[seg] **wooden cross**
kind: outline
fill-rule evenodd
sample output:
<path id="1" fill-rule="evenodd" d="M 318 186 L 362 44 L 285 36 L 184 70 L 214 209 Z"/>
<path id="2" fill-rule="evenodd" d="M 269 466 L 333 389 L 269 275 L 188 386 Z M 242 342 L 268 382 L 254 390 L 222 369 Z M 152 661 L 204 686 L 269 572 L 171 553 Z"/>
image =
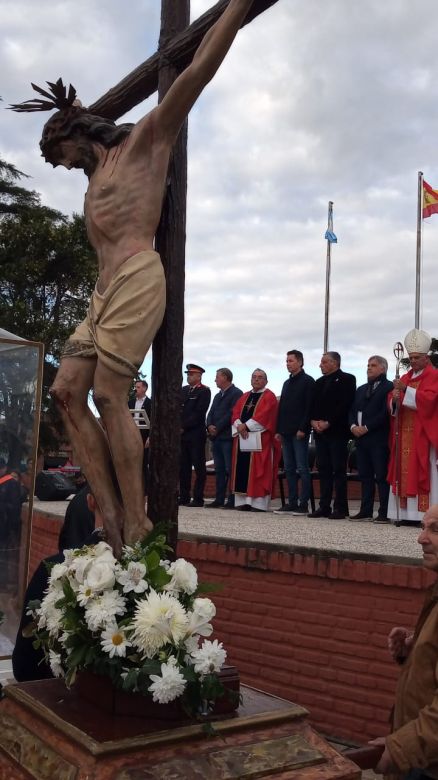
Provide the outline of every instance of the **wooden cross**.
<path id="1" fill-rule="evenodd" d="M 161 520 L 169 526 L 168 540 L 175 550 L 177 539 L 177 495 L 179 467 L 181 386 L 183 347 L 184 312 L 185 246 L 187 170 L 187 121 L 177 139 L 169 166 L 166 192 L 160 224 L 156 236 L 156 248 L 161 257 L 166 275 L 167 305 L 163 323 L 153 343 L 152 392 L 153 397 L 148 515 L 154 523 Z M 228 0 L 222 0 L 189 26 L 190 12 L 190 0 L 162 0 L 160 38 L 157 52 L 89 107 L 91 113 L 115 120 L 158 90 L 159 103 L 181 71 L 190 63 L 201 40 L 226 7 Z M 255 0 L 245 20 L 244 25 L 275 4 L 278 0 Z"/>

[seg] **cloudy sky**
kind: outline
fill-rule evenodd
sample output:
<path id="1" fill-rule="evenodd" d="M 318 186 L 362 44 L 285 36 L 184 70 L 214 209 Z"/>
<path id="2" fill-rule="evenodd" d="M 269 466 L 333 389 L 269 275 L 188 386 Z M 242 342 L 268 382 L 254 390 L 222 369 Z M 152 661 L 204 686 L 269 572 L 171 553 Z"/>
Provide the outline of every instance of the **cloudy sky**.
<path id="1" fill-rule="evenodd" d="M 364 381 L 367 356 L 375 352 L 389 357 L 393 372 L 392 347 L 414 324 L 417 171 L 422 170 L 427 181 L 438 189 L 438 80 L 436 70 L 436 35 L 438 27 L 438 2 L 427 0 L 416 6 L 409 0 L 367 0 L 358 4 L 342 0 L 281 0 L 240 32 L 228 57 L 190 115 L 186 294 L 185 361 L 198 362 L 206 368 L 205 382 L 214 387 L 215 368 L 224 365 L 234 369 L 236 384 L 248 390 L 251 370 L 259 366 L 268 372 L 271 388 L 278 393 L 285 377 L 284 356 L 288 348 L 303 349 L 307 371 L 317 378 L 323 343 L 327 212 L 329 199 L 334 202 L 334 228 L 339 243 L 333 247 L 329 347 L 342 353 L 344 369 Z M 5 104 L 31 98 L 30 80 L 40 84 L 59 77 L 74 84 L 84 105 L 91 103 L 155 51 L 159 33 L 160 0 L 133 0 L 124 7 L 115 0 L 39 0 L 3 0 L 0 48 L 1 95 Z M 31 176 L 30 186 L 41 193 L 44 202 L 67 213 L 81 211 L 86 181 L 81 171 L 53 170 L 38 156 L 42 117 L 2 111 L 0 130 L 0 156 Z M 421 326 L 438 336 L 438 215 L 424 221 Z M 192 20 L 211 7 L 211 0 L 192 0 Z M 156 103 L 153 98 L 124 117 L 134 122 Z"/>

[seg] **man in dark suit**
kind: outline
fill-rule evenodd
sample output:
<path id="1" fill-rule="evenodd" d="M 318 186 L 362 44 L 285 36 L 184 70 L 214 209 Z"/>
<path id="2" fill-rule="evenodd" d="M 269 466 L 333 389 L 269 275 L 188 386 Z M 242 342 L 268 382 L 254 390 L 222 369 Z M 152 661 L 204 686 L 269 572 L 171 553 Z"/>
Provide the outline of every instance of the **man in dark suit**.
<path id="1" fill-rule="evenodd" d="M 216 493 L 214 501 L 208 504 L 206 508 L 217 508 L 224 507 L 227 485 L 231 473 L 232 447 L 231 414 L 236 401 L 242 396 L 242 391 L 232 383 L 233 375 L 229 368 L 219 368 L 216 373 L 215 382 L 219 390 L 215 396 L 210 410 L 207 417 L 207 431 L 212 444 L 212 450 L 216 475 Z M 229 508 L 234 508 L 234 496 L 230 494 L 225 505 Z"/>
<path id="2" fill-rule="evenodd" d="M 388 364 L 386 359 L 377 355 L 369 357 L 367 368 L 368 382 L 357 389 L 354 401 L 349 414 L 350 430 L 356 441 L 357 467 L 362 486 L 360 511 L 350 519 L 355 520 L 372 520 L 375 490 L 377 484 L 379 498 L 379 507 L 376 522 L 387 522 L 389 487 L 386 477 L 388 468 L 389 452 L 388 440 L 389 434 L 389 422 L 388 393 L 393 389 L 393 385 L 386 377 Z"/>
<path id="3" fill-rule="evenodd" d="M 348 413 L 354 398 L 356 387 L 356 380 L 354 376 L 343 372 L 340 367 L 342 357 L 336 352 L 331 351 L 323 354 L 320 365 L 323 376 L 316 381 L 314 398 L 311 413 L 311 423 L 315 436 L 316 454 L 320 483 L 320 506 L 308 517 L 329 517 L 333 519 L 343 519 L 348 516 L 347 479 L 346 475 L 347 467 L 348 442 L 350 435 L 348 420 Z M 333 487 L 335 491 L 333 511 L 331 507 Z"/>
<path id="4" fill-rule="evenodd" d="M 182 388 L 181 435 L 180 478 L 180 487 L 179 504 L 189 506 L 204 507 L 204 490 L 206 478 L 206 460 L 205 456 L 206 434 L 206 427 L 205 420 L 211 397 L 210 389 L 201 383 L 201 379 L 204 369 L 198 365 L 188 363 L 186 369 L 188 384 Z M 193 465 L 196 476 L 192 501 L 190 501 L 192 472 Z"/>
<path id="5" fill-rule="evenodd" d="M 150 426 L 151 412 L 151 399 L 147 396 L 148 384 L 145 380 L 137 380 L 135 383 L 135 396 L 129 399 L 128 403 L 128 407 L 139 411 L 133 417 L 141 435 L 143 446 L 143 467 L 144 495 L 147 495 L 148 490 L 149 472 L 149 443 L 150 427 L 144 427 L 147 423 L 141 413 L 141 409 L 145 411 Z"/>

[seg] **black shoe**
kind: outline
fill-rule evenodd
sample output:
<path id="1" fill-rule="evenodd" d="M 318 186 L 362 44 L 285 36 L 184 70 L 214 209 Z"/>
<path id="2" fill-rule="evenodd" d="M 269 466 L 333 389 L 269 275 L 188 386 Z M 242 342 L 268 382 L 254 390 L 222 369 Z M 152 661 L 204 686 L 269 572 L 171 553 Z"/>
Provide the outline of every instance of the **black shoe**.
<path id="1" fill-rule="evenodd" d="M 198 501 L 194 499 L 193 498 L 189 505 L 191 507 L 204 507 L 204 501 Z"/>
<path id="2" fill-rule="evenodd" d="M 307 515 L 309 518 L 327 518 L 331 517 L 331 510 L 329 509 L 326 510 L 321 508 L 318 508 L 318 509 L 312 512 Z"/>
<path id="3" fill-rule="evenodd" d="M 387 524 L 391 523 L 391 520 L 388 518 L 383 516 L 379 516 L 379 514 L 374 520 L 373 522 L 379 524 Z"/>
<path id="4" fill-rule="evenodd" d="M 362 520 L 369 521 L 373 520 L 372 515 L 359 511 L 357 514 L 350 516 L 349 520 L 354 521 L 358 521 Z"/>
<path id="5" fill-rule="evenodd" d="M 291 514 L 297 510 L 297 507 L 293 507 L 288 504 L 284 505 L 278 509 L 274 510 L 274 514 L 282 514 L 287 513 Z M 306 512 L 307 514 L 307 510 L 306 508 Z"/>
<path id="6" fill-rule="evenodd" d="M 338 511 L 334 511 L 329 515 L 330 519 L 340 520 L 342 519 L 346 519 L 347 516 L 348 518 L 348 513 L 347 515 L 344 513 Z"/>
<path id="7" fill-rule="evenodd" d="M 207 504 L 205 504 L 205 508 L 222 508 L 223 506 L 223 504 L 222 504 L 216 500 L 213 501 Z"/>
<path id="8" fill-rule="evenodd" d="M 308 514 L 308 508 L 307 504 L 302 506 L 297 507 L 291 511 L 294 516 L 307 516 Z"/>
<path id="9" fill-rule="evenodd" d="M 234 510 L 235 508 L 234 504 L 230 503 L 226 502 L 222 508 L 228 510 Z"/>
<path id="10" fill-rule="evenodd" d="M 179 499 L 178 501 L 178 505 L 183 506 L 190 506 L 191 502 L 190 503 L 190 499 Z"/>
<path id="11" fill-rule="evenodd" d="M 243 504 L 237 507 L 236 506 L 237 511 L 249 512 L 252 511 L 252 507 L 248 504 Z"/>

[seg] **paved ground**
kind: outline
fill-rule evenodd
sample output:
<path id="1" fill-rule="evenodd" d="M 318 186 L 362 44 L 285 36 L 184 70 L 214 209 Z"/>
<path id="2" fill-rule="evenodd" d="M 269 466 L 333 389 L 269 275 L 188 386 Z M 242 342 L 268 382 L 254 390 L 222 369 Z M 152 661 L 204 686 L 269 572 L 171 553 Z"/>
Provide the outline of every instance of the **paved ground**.
<path id="1" fill-rule="evenodd" d="M 214 538 L 273 543 L 293 547 L 339 551 L 373 556 L 382 554 L 387 558 L 421 560 L 421 549 L 416 541 L 419 531 L 418 526 L 411 524 L 407 526 L 383 525 L 367 522 L 354 522 L 347 520 L 311 519 L 307 517 L 287 515 L 277 515 L 272 512 L 264 513 L 245 513 L 233 510 L 180 507 L 179 518 L 180 534 L 194 534 Z M 350 501 L 350 511 L 353 515 L 358 509 L 358 502 Z M 278 505 L 276 500 L 274 508 Z"/>
<path id="2" fill-rule="evenodd" d="M 311 549 L 332 550 L 344 555 L 348 553 L 372 556 L 383 556 L 391 560 L 421 559 L 421 549 L 416 541 L 419 531 L 418 526 L 412 524 L 407 526 L 381 525 L 370 522 L 354 522 L 345 520 L 313 519 L 288 515 L 276 515 L 272 511 L 265 513 L 245 513 L 234 510 L 180 507 L 179 514 L 179 530 L 184 536 L 193 534 L 205 537 L 258 542 L 266 542 L 285 546 Z M 60 516 L 64 515 L 68 502 L 43 502 L 35 499 L 34 508 Z M 357 501 L 350 501 L 351 515 L 358 511 L 359 505 Z M 276 509 L 280 504 L 278 499 L 272 503 Z"/>

